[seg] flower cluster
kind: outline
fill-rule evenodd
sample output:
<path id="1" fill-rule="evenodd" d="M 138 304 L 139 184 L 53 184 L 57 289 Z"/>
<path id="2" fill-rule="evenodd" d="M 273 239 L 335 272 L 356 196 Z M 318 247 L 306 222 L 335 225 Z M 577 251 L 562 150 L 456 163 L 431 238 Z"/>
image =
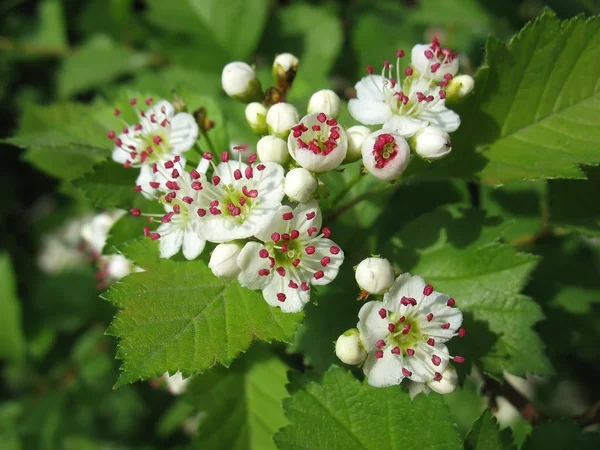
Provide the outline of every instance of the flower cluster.
<path id="1" fill-rule="evenodd" d="M 464 357 L 450 355 L 445 343 L 455 336 L 463 336 L 467 333 L 462 327 L 462 314 L 450 296 L 437 292 L 419 276 L 412 276 L 408 273 L 402 274 L 394 280 L 393 269 L 387 260 L 378 258 L 367 258 L 356 267 L 356 279 L 362 289 L 371 294 L 384 294 L 382 301 L 376 300 L 367 302 L 360 310 L 357 328 L 348 330 L 336 341 L 336 353 L 343 362 L 350 364 L 361 364 L 370 385 L 377 387 L 384 387 L 401 383 L 406 378 L 441 393 L 451 393 L 456 384 L 456 373 L 449 361 L 463 363 Z"/>

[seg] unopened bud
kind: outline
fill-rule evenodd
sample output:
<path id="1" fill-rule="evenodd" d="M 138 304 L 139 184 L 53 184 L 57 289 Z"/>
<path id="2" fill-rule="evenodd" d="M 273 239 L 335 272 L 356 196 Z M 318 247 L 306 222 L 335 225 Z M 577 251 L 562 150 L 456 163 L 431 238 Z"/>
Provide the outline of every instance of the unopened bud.
<path id="1" fill-rule="evenodd" d="M 451 142 L 449 134 L 445 131 L 438 127 L 430 125 L 418 131 L 413 137 L 409 139 L 412 147 L 417 154 L 423 158 L 430 160 L 438 160 L 448 155 L 451 151 Z"/>
<path id="2" fill-rule="evenodd" d="M 222 87 L 229 96 L 237 100 L 244 102 L 258 101 L 262 99 L 263 95 L 262 88 L 254 70 L 248 64 L 241 62 L 231 62 L 224 67 L 222 74 Z"/>
<path id="3" fill-rule="evenodd" d="M 299 119 L 299 113 L 293 105 L 286 103 L 277 103 L 269 108 L 266 119 L 269 134 L 274 134 L 284 139 L 287 138 L 292 127 L 298 123 Z"/>
<path id="4" fill-rule="evenodd" d="M 285 193 L 291 200 L 302 203 L 307 202 L 316 190 L 318 184 L 316 180 L 309 171 L 303 168 L 295 168 L 288 172 L 285 179 Z"/>
<path id="5" fill-rule="evenodd" d="M 409 146 L 405 139 L 397 133 L 384 130 L 378 130 L 367 137 L 364 141 L 361 150 L 364 166 L 370 173 L 379 179 L 385 181 L 389 181 L 394 180 L 400 177 L 406 168 L 410 160 L 410 151 Z"/>
<path id="6" fill-rule="evenodd" d="M 378 295 L 384 293 L 393 284 L 395 276 L 393 267 L 387 259 L 375 257 L 365 259 L 359 263 L 356 269 L 355 276 L 357 282 L 361 289 L 371 294 Z"/>
<path id="7" fill-rule="evenodd" d="M 308 105 L 308 113 L 318 113 L 322 112 L 329 116 L 336 118 L 340 115 L 340 98 L 334 91 L 326 89 L 315 92 L 310 99 Z"/>
<path id="8" fill-rule="evenodd" d="M 219 278 L 228 279 L 233 279 L 237 277 L 241 270 L 237 263 L 237 258 L 241 250 L 236 244 L 226 243 L 228 244 L 220 244 L 216 246 L 211 255 L 208 266 L 212 270 L 213 274 Z"/>
<path id="9" fill-rule="evenodd" d="M 277 85 L 283 92 L 287 92 L 291 88 L 297 72 L 299 61 L 297 57 L 290 53 L 281 53 L 275 59 L 273 65 L 273 75 L 276 81 Z"/>
<path id="10" fill-rule="evenodd" d="M 362 145 L 364 141 L 371 133 L 371 131 L 368 127 L 359 125 L 348 128 L 346 131 L 346 133 L 348 140 L 348 148 L 346 156 L 345 163 L 349 163 L 357 161 L 361 158 L 361 151 Z"/>
<path id="11" fill-rule="evenodd" d="M 426 383 L 428 387 L 438 393 L 443 395 L 452 393 L 455 389 L 458 382 L 458 378 L 457 373 L 454 367 L 449 364 L 441 373 L 442 378 L 438 381 L 433 380 Z"/>
<path id="12" fill-rule="evenodd" d="M 267 112 L 267 108 L 260 103 L 256 102 L 252 102 L 247 105 L 245 110 L 245 114 L 246 120 L 249 125 L 254 132 L 258 134 L 265 134 L 267 131 L 266 118 Z"/>
<path id="13" fill-rule="evenodd" d="M 337 339 L 335 346 L 335 351 L 338 358 L 346 364 L 355 365 L 359 364 L 366 359 L 367 355 L 360 338 L 360 334 L 358 329 L 354 328 L 348 330 Z"/>
<path id="14" fill-rule="evenodd" d="M 281 165 L 285 164 L 289 157 L 287 142 L 276 135 L 267 135 L 260 139 L 257 144 L 257 153 L 261 162 L 274 162 Z"/>
<path id="15" fill-rule="evenodd" d="M 448 103 L 459 103 L 464 100 L 469 96 L 472 91 L 474 87 L 474 79 L 469 75 L 463 74 L 456 77 L 451 80 L 446 88 L 446 98 Z"/>

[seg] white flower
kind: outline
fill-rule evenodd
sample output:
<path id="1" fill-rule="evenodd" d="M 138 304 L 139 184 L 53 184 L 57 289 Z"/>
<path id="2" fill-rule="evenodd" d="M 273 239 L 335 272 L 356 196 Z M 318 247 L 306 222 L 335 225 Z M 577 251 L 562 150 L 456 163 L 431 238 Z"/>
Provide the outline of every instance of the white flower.
<path id="1" fill-rule="evenodd" d="M 451 142 L 449 134 L 438 127 L 430 125 L 418 131 L 411 139 L 412 146 L 416 153 L 423 158 L 431 160 L 441 159 L 451 153 Z"/>
<path id="2" fill-rule="evenodd" d="M 270 107 L 267 113 L 266 120 L 268 131 L 270 134 L 274 134 L 285 139 L 294 125 L 298 123 L 299 119 L 299 113 L 293 105 L 286 103 L 277 103 Z"/>
<path id="3" fill-rule="evenodd" d="M 412 136 L 420 129 L 430 124 L 435 125 L 448 132 L 456 131 L 460 124 L 460 117 L 445 106 L 446 91 L 442 89 L 449 81 L 445 79 L 436 86 L 431 79 L 412 76 L 412 70 L 410 66 L 405 73 L 408 74 L 403 82 L 400 77 L 399 62 L 396 66 L 396 78 L 392 73 L 393 66 L 386 61 L 381 75 L 372 75 L 372 70 L 369 66 L 370 74 L 362 79 L 356 84 L 357 98 L 351 99 L 348 106 L 350 114 L 357 120 L 366 125 L 384 124 L 384 129 L 394 131 L 406 138 Z M 446 78 L 451 79 L 449 73 Z"/>
<path id="4" fill-rule="evenodd" d="M 307 170 L 303 168 L 295 168 L 288 172 L 285 179 L 285 193 L 291 200 L 302 203 L 308 201 L 316 190 L 318 183 L 314 176 Z"/>
<path id="5" fill-rule="evenodd" d="M 362 154 L 361 153 L 362 145 L 364 141 L 372 132 L 368 127 L 359 125 L 348 128 L 346 131 L 348 141 L 348 145 L 347 154 L 344 162 L 354 162 L 361 158 Z"/>
<path id="6" fill-rule="evenodd" d="M 250 103 L 246 106 L 245 113 L 246 121 L 254 132 L 258 134 L 263 134 L 267 132 L 266 118 L 267 112 L 267 108 L 259 102 Z"/>
<path id="7" fill-rule="evenodd" d="M 257 144 L 257 152 L 258 156 L 262 162 L 274 162 L 280 164 L 285 164 L 289 158 L 287 142 L 281 138 L 275 135 L 267 135 L 260 139 Z"/>
<path id="8" fill-rule="evenodd" d="M 356 268 L 355 277 L 358 284 L 362 289 L 371 294 L 377 295 L 381 294 L 389 288 L 394 281 L 394 269 L 388 260 L 384 258 L 374 257 L 367 258 L 360 262 Z"/>
<path id="9" fill-rule="evenodd" d="M 241 250 L 241 249 L 238 245 L 231 243 L 221 244 L 216 246 L 212 253 L 208 266 L 216 277 L 224 279 L 232 279 L 236 278 L 241 270 L 237 263 L 237 258 Z"/>
<path id="10" fill-rule="evenodd" d="M 155 179 L 153 167 L 157 164 L 161 164 L 177 155 L 181 155 L 193 146 L 198 136 L 198 126 L 193 116 L 183 112 L 175 114 L 173 105 L 166 101 L 162 100 L 145 112 L 138 111 L 139 123 L 127 126 L 119 136 L 115 138 L 115 131 L 109 131 L 108 137 L 114 140 L 116 146 L 112 154 L 113 160 L 127 167 L 140 168 L 140 173 L 135 183 L 141 187 L 145 196 L 151 197 L 154 190 L 150 185 Z M 150 104 L 153 99 L 148 99 L 145 103 Z M 135 98 L 130 103 L 135 106 Z M 120 115 L 118 109 L 115 114 Z"/>
<path id="11" fill-rule="evenodd" d="M 273 67 L 273 71 L 276 75 L 282 70 L 284 74 L 291 70 L 296 71 L 298 67 L 299 63 L 299 59 L 291 53 L 283 53 L 276 56 L 274 60 Z"/>
<path id="12" fill-rule="evenodd" d="M 457 308 L 453 308 L 455 302 L 448 295 L 436 292 L 420 277 L 406 273 L 399 276 L 384 297 L 383 302 L 373 301 L 366 303 L 359 312 L 359 321 L 357 326 L 360 331 L 361 339 L 368 354 L 363 370 L 371 386 L 384 387 L 401 383 L 404 378 L 423 383 L 441 380 L 443 371 L 448 367 L 450 360 L 460 363 L 465 359 L 460 356 L 450 356 L 444 343 L 456 335 L 463 336 L 465 330 L 459 329 L 462 323 L 462 314 Z"/>
<path id="13" fill-rule="evenodd" d="M 195 231 L 205 239 L 217 243 L 227 242 L 237 239 L 243 239 L 255 235 L 265 228 L 277 213 L 284 195 L 284 172 L 282 167 L 275 163 L 261 163 L 248 165 L 239 161 L 227 161 L 215 166 L 210 182 L 202 172 L 199 181 L 202 187 L 202 194 L 199 198 L 194 211 L 196 215 Z"/>
<path id="14" fill-rule="evenodd" d="M 167 384 L 167 388 L 172 394 L 177 395 L 183 394 L 186 390 L 189 383 L 192 377 L 184 379 L 181 372 L 177 371 L 171 377 L 167 371 L 163 376 Z"/>
<path id="15" fill-rule="evenodd" d="M 410 160 L 410 152 L 409 145 L 403 137 L 396 133 L 383 130 L 379 130 L 368 136 L 364 141 L 361 149 L 364 165 L 367 170 L 376 177 L 384 181 L 390 181 L 399 178 L 406 168 Z"/>
<path id="16" fill-rule="evenodd" d="M 85 222 L 81 228 L 81 237 L 88 246 L 96 252 L 101 253 L 106 241 L 110 229 L 113 225 L 126 211 L 121 210 L 113 210 L 98 214 L 91 218 L 91 220 Z"/>
<path id="17" fill-rule="evenodd" d="M 340 115 L 340 98 L 334 91 L 326 89 L 315 92 L 310 99 L 308 105 L 308 113 L 318 113 L 322 112 L 328 116 L 336 118 Z"/>
<path id="18" fill-rule="evenodd" d="M 260 100 L 262 96 L 262 88 L 254 70 L 247 64 L 243 62 L 231 62 L 224 67 L 221 78 L 222 86 L 227 95 L 240 101 L 249 102 L 255 100 Z"/>
<path id="19" fill-rule="evenodd" d="M 314 172 L 324 172 L 337 168 L 342 162 L 346 156 L 348 143 L 346 133 L 336 120 L 323 113 L 312 113 L 303 117 L 299 124 L 293 127 L 288 139 L 288 148 L 292 158 L 298 162 L 304 168 Z"/>
<path id="20" fill-rule="evenodd" d="M 288 206 L 282 206 L 268 226 L 255 235 L 262 243 L 250 242 L 245 245 L 238 258 L 238 264 L 242 270 L 238 278 L 241 285 L 251 289 L 262 289 L 264 298 L 269 305 L 281 307 L 282 311 L 291 313 L 301 311 L 310 298 L 310 285 L 326 285 L 335 279 L 344 258 L 342 250 L 329 238 L 330 230 L 325 228 L 319 233 L 323 219 L 316 200 L 300 204 L 293 210 Z"/>
<path id="21" fill-rule="evenodd" d="M 454 101 L 458 102 L 464 100 L 472 91 L 474 87 L 474 79 L 469 75 L 463 74 L 458 76 L 451 79 L 447 87 L 447 97 L 449 101 Z"/>
<path id="22" fill-rule="evenodd" d="M 106 266 L 106 271 L 107 275 L 110 280 L 119 280 L 124 277 L 130 274 L 135 268 L 130 260 L 119 254 L 114 255 L 109 255 L 103 256 Z"/>
<path id="23" fill-rule="evenodd" d="M 38 266 L 44 273 L 55 274 L 71 269 L 79 268 L 86 263 L 83 253 L 77 250 L 74 246 L 67 243 L 54 234 L 43 236 L 41 248 L 37 257 L 37 262 Z"/>
<path id="24" fill-rule="evenodd" d="M 449 49 L 441 48 L 438 40 L 434 38 L 431 44 L 418 44 L 413 47 L 411 54 L 411 62 L 414 68 L 418 71 L 420 76 L 429 78 L 438 82 L 442 81 L 447 74 L 453 76 L 458 72 L 459 66 L 458 55 Z"/>
<path id="25" fill-rule="evenodd" d="M 346 364 L 355 365 L 360 364 L 367 356 L 360 339 L 360 335 L 358 329 L 354 328 L 348 330 L 339 337 L 336 342 L 335 347 L 336 356 L 343 362 Z"/>

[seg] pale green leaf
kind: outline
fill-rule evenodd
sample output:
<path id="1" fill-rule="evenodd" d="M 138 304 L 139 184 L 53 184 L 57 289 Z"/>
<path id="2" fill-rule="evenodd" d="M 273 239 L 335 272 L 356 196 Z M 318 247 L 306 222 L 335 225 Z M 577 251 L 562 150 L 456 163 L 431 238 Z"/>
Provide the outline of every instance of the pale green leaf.
<path id="1" fill-rule="evenodd" d="M 62 2 L 59 0 L 43 0 L 38 7 L 38 15 L 39 25 L 35 33 L 28 41 L 47 48 L 56 49 L 68 49 L 68 43 L 65 20 L 64 21 Z"/>
<path id="2" fill-rule="evenodd" d="M 204 449 L 268 450 L 276 448 L 271 436 L 280 428 L 289 423 L 284 416 L 281 404 L 282 400 L 288 396 L 286 389 L 288 366 L 261 346 L 255 346 L 249 352 L 227 369 L 218 367 L 193 379 L 183 398 L 195 406 L 202 418 L 193 441 L 193 448 Z"/>
<path id="3" fill-rule="evenodd" d="M 285 314 L 279 309 L 268 306 L 259 291 L 249 291 L 240 287 L 237 281 L 228 281 L 215 278 L 203 260 L 185 262 L 159 259 L 156 242 L 145 239 L 126 242 L 120 249 L 124 255 L 147 271 L 132 274 L 110 288 L 105 297 L 120 309 L 109 330 L 110 334 L 120 339 L 118 357 L 123 360 L 122 371 L 117 386 L 162 375 L 166 371 L 172 373 L 178 370 L 188 375 L 204 371 L 216 364 L 227 366 L 241 353 L 246 351 L 255 339 L 266 341 L 291 341 L 304 314 Z"/>
<path id="4" fill-rule="evenodd" d="M 456 427 L 451 421 L 450 416 L 441 396 L 436 394 L 417 396 L 412 402 L 409 395 L 399 385 L 383 389 L 369 386 L 360 382 L 344 369 L 334 366 L 325 374 L 321 383 L 302 378 L 295 383 L 292 397 L 284 402 L 285 414 L 292 424 L 284 428 L 273 437 L 279 449 L 364 449 L 415 450 L 437 449 L 441 450 L 462 449 L 460 436 Z"/>
<path id="5" fill-rule="evenodd" d="M 466 438 L 466 450 L 509 450 L 514 448 L 510 431 L 507 429 L 500 431 L 496 420 L 488 408 L 475 422 Z"/>
<path id="6" fill-rule="evenodd" d="M 26 350 L 26 344 L 22 329 L 21 318 L 21 306 L 17 294 L 16 279 L 9 254 L 2 251 L 0 254 L 0 359 L 8 359 L 16 361 L 22 361 L 25 356 Z"/>

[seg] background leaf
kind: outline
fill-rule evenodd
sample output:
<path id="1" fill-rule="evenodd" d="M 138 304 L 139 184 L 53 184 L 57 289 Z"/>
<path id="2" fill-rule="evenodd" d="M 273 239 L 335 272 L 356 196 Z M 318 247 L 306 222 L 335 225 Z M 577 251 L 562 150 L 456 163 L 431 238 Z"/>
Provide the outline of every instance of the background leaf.
<path id="1" fill-rule="evenodd" d="M 7 253 L 3 252 L 0 255 L 0 359 L 8 359 L 18 361 L 23 361 L 26 351 L 26 345 L 21 322 L 21 306 L 18 299 L 16 281 L 10 258 Z"/>
<path id="2" fill-rule="evenodd" d="M 490 410 L 486 410 L 477 420 L 474 424 L 466 439 L 466 448 L 470 450 L 509 450 L 515 448 L 513 445 L 510 431 L 506 429 L 500 431 L 496 420 L 494 419 Z"/>

